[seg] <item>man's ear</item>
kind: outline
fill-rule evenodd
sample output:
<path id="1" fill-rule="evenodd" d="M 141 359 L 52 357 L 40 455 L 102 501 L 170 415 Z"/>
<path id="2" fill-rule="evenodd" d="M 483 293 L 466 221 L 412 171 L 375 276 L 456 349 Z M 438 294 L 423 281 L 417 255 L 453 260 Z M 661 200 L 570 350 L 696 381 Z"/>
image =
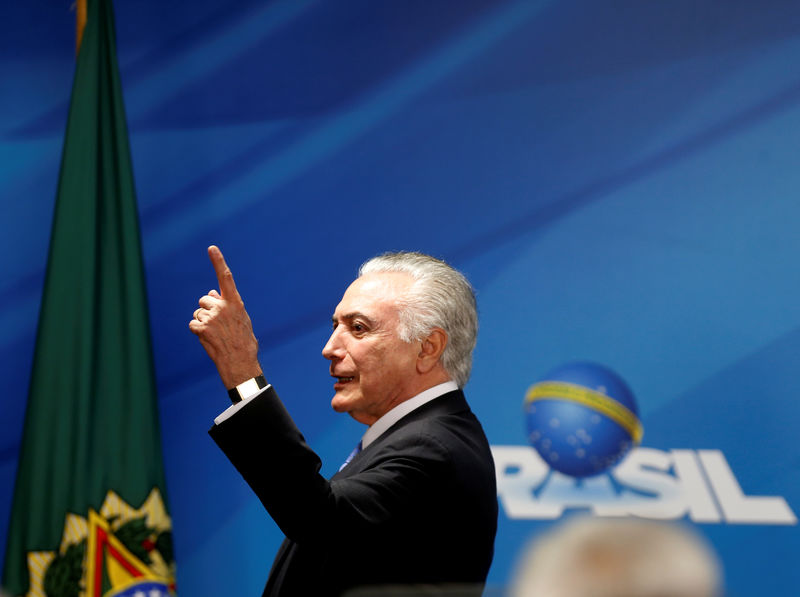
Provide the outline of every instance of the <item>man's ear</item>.
<path id="1" fill-rule="evenodd" d="M 440 358 L 447 344 L 448 339 L 447 334 L 442 328 L 434 328 L 428 336 L 422 340 L 420 349 L 417 360 L 417 368 L 418 372 L 423 374 L 431 371 L 440 362 Z"/>

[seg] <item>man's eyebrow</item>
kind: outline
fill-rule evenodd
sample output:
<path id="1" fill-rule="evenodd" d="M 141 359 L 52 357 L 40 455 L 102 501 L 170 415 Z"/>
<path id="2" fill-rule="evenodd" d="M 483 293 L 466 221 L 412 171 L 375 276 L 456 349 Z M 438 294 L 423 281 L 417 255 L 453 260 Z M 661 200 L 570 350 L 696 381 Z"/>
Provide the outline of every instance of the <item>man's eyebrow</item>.
<path id="1" fill-rule="evenodd" d="M 370 325 L 374 323 L 372 319 L 361 312 L 355 312 L 351 313 L 344 314 L 337 318 L 334 314 L 331 319 L 333 324 L 337 324 L 340 320 L 347 321 L 351 321 L 357 318 L 362 319 Z"/>

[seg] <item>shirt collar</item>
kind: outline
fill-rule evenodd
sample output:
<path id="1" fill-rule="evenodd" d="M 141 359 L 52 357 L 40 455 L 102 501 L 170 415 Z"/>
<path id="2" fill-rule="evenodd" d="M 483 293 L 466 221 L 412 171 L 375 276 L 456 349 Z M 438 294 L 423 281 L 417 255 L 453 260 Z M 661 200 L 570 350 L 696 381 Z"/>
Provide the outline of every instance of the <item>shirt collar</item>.
<path id="1" fill-rule="evenodd" d="M 432 400 L 444 394 L 458 389 L 457 384 L 453 381 L 448 381 L 441 384 L 434 386 L 407 400 L 401 403 L 386 413 L 368 428 L 361 439 L 362 449 L 364 449 L 398 421 L 406 415 Z"/>

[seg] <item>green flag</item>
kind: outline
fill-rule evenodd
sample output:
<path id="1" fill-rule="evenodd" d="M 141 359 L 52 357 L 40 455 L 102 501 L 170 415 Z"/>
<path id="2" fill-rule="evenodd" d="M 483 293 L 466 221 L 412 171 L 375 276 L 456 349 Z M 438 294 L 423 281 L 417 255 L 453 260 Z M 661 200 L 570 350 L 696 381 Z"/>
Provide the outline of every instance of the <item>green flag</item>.
<path id="1" fill-rule="evenodd" d="M 10 594 L 39 596 L 166 595 L 174 590 L 171 524 L 166 508 L 157 403 L 133 177 L 116 55 L 112 5 L 110 0 L 89 0 L 86 26 L 78 56 L 64 145 L 41 311 L 2 580 L 3 589 Z"/>

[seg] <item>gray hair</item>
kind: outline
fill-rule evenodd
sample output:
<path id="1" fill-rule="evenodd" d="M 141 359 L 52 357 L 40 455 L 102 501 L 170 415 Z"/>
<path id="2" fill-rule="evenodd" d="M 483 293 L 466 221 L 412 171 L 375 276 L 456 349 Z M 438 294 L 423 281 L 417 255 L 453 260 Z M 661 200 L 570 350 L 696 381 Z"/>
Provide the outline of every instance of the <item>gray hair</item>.
<path id="1" fill-rule="evenodd" d="M 716 554 L 702 537 L 688 527 L 641 519 L 596 519 L 579 516 L 553 528 L 547 533 L 534 539 L 520 559 L 510 593 L 511 597 L 714 597 L 722 594 L 721 568 Z"/>
<path id="2" fill-rule="evenodd" d="M 409 274 L 415 281 L 407 294 L 399 299 L 400 322 L 398 334 L 405 343 L 426 338 L 434 328 L 442 328 L 449 338 L 440 360 L 445 370 L 461 389 L 469 379 L 472 363 L 472 352 L 476 344 L 478 325 L 476 301 L 473 289 L 465 276 L 443 261 L 419 252 L 393 252 L 376 256 L 362 264 L 359 270 L 359 277 L 367 274 L 389 272 Z"/>

